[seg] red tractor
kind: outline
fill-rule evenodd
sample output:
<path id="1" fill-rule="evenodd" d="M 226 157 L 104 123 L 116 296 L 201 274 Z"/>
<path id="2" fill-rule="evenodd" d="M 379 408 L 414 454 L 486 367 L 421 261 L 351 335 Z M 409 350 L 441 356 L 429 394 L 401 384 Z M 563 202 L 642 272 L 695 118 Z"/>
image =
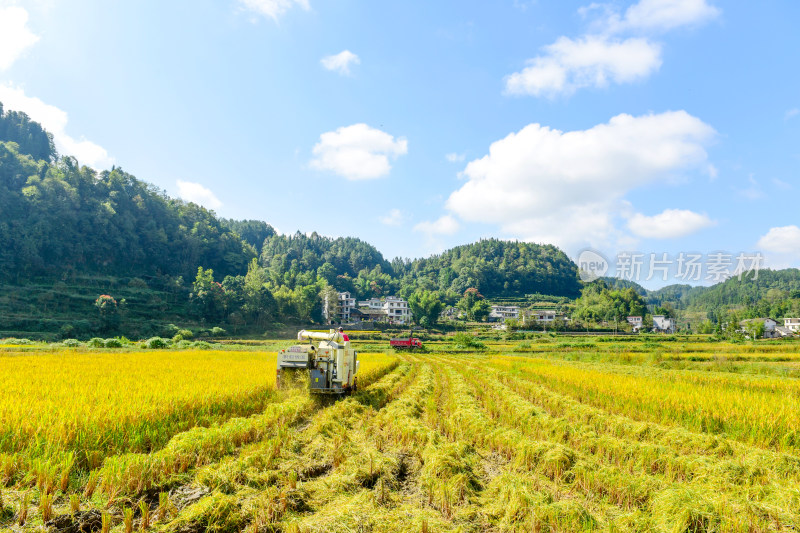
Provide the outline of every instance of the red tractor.
<path id="1" fill-rule="evenodd" d="M 413 350 L 417 348 L 421 349 L 423 347 L 421 341 L 417 338 L 410 337 L 408 338 L 398 338 L 390 340 L 390 346 L 396 350 Z"/>

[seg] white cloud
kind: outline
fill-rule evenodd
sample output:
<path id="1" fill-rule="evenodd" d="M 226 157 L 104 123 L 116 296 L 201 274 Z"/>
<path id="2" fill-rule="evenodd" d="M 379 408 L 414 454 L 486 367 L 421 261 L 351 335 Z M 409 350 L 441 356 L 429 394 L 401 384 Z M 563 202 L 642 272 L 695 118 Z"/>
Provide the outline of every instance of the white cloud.
<path id="1" fill-rule="evenodd" d="M 266 16 L 276 20 L 287 11 L 296 5 L 300 6 L 303 10 L 309 10 L 310 6 L 308 0 L 239 0 L 239 4 L 245 9 L 260 15 Z"/>
<path id="2" fill-rule="evenodd" d="M 189 202 L 192 202 L 210 209 L 217 209 L 222 206 L 222 203 L 211 190 L 200 184 L 181 180 L 177 180 L 178 194 L 181 198 Z"/>
<path id="3" fill-rule="evenodd" d="M 462 162 L 466 159 L 466 154 L 451 153 L 447 153 L 445 157 L 447 161 L 453 163 Z"/>
<path id="4" fill-rule="evenodd" d="M 360 64 L 360 58 L 355 54 L 347 50 L 345 50 L 337 54 L 324 57 L 320 61 L 324 68 L 331 71 L 335 71 L 342 75 L 350 75 L 350 65 L 356 65 Z"/>
<path id="5" fill-rule="evenodd" d="M 640 237 L 659 239 L 669 239 L 683 237 L 697 232 L 716 223 L 706 215 L 687 210 L 675 209 L 666 209 L 662 213 L 652 216 L 648 216 L 638 213 L 629 219 L 628 226 L 632 233 Z"/>
<path id="6" fill-rule="evenodd" d="M 779 269 L 793 267 L 800 267 L 800 228 L 796 225 L 791 225 L 780 227 L 773 227 L 764 235 L 759 240 L 756 246 L 760 249 L 759 252 L 763 254 L 764 260 L 764 266 L 773 269 Z"/>
<path id="7" fill-rule="evenodd" d="M 576 40 L 561 36 L 555 43 L 545 47 L 544 54 L 529 61 L 529 65 L 520 72 L 512 74 L 506 78 L 506 91 L 511 94 L 526 94 L 536 96 L 550 96 L 560 93 L 569 94 L 580 88 L 589 87 L 606 87 L 609 82 L 620 83 L 629 83 L 648 76 L 661 67 L 660 46 L 640 38 L 631 38 L 621 41 L 599 36 L 586 36 Z"/>
<path id="8" fill-rule="evenodd" d="M 313 148 L 314 157 L 310 163 L 312 168 L 331 171 L 349 180 L 361 180 L 378 178 L 387 175 L 391 169 L 390 160 L 408 152 L 407 140 L 400 138 L 396 139 L 391 135 L 361 123 L 339 128 L 335 131 L 324 133 L 320 136 L 320 140 Z"/>
<path id="9" fill-rule="evenodd" d="M 399 226 L 403 223 L 406 218 L 404 214 L 400 209 L 394 208 L 389 211 L 386 215 L 379 217 L 380 222 L 385 225 L 392 226 Z"/>
<path id="10" fill-rule="evenodd" d="M 26 49 L 38 42 L 39 37 L 32 32 L 27 26 L 28 18 L 28 13 L 24 8 L 12 5 L 5 7 L 0 6 L 0 71 L 7 70 L 22 54 Z"/>
<path id="11" fill-rule="evenodd" d="M 425 233 L 429 236 L 453 235 L 459 230 L 460 226 L 457 220 L 450 215 L 445 215 L 434 221 L 424 221 L 419 223 L 414 226 L 414 231 Z"/>
<path id="12" fill-rule="evenodd" d="M 788 120 L 800 114 L 800 109 L 796 108 L 792 108 L 792 109 L 787 110 L 784 117 L 784 120 Z"/>
<path id="13" fill-rule="evenodd" d="M 80 163 L 99 169 L 106 168 L 114 162 L 105 149 L 97 144 L 82 138 L 79 140 L 72 137 L 66 133 L 68 113 L 56 107 L 45 103 L 38 98 L 25 95 L 24 90 L 10 85 L 0 85 L 0 100 L 7 111 L 12 110 L 24 112 L 33 120 L 40 123 L 47 130 L 52 133 L 57 150 L 63 155 L 71 155 L 77 158 Z"/>
<path id="14" fill-rule="evenodd" d="M 709 4 L 704 0 L 642 0 L 627 9 L 623 18 L 613 17 L 609 22 L 610 30 L 615 31 L 631 30 L 654 31 L 668 31 L 682 26 L 699 25 L 717 17 L 720 13 L 719 9 Z"/>
<path id="15" fill-rule="evenodd" d="M 773 185 L 779 189 L 783 190 L 785 191 L 790 190 L 793 188 L 791 184 L 777 178 L 773 178 L 772 181 Z"/>
<path id="16" fill-rule="evenodd" d="M 665 31 L 682 26 L 699 24 L 717 16 L 720 11 L 703 0 L 642 0 L 627 9 L 623 16 L 612 5 L 594 3 L 578 10 L 583 16 L 600 10 L 601 16 L 592 23 L 593 31 L 576 39 L 561 36 L 554 43 L 544 47 L 542 54 L 528 61 L 528 65 L 522 70 L 506 77 L 506 93 L 511 94 L 524 94 L 536 96 L 553 96 L 557 94 L 570 94 L 578 89 L 586 87 L 604 87 L 613 82 L 617 84 L 629 83 L 648 77 L 661 67 L 661 46 L 649 39 L 647 35 L 624 38 L 620 34 L 648 34 L 659 31 Z"/>
<path id="17" fill-rule="evenodd" d="M 602 246 L 619 237 L 615 222 L 628 208 L 623 199 L 627 192 L 643 185 L 670 178 L 688 169 L 705 171 L 708 165 L 705 145 L 713 139 L 715 132 L 711 127 L 684 111 L 636 116 L 623 114 L 587 130 L 564 132 L 533 123 L 492 144 L 488 155 L 468 163 L 462 175 L 468 180 L 461 188 L 452 193 L 446 203 L 447 208 L 464 220 L 499 224 L 503 230 L 527 240 L 553 243 L 569 248 L 580 245 Z"/>

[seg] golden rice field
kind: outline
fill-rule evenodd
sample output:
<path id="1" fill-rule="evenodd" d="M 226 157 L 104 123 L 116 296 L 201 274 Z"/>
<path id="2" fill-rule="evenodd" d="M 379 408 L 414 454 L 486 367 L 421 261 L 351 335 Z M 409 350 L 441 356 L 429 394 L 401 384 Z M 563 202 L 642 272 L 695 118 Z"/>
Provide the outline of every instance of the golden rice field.
<path id="1" fill-rule="evenodd" d="M 304 389 L 273 391 L 274 354 L 228 351 L 166 351 L 160 354 L 92 352 L 4 355 L 0 384 L 15 386 L 12 396 L 3 392 L 3 428 L 42 426 L 25 440 L 21 431 L 4 454 L 14 461 L 0 491 L 0 527 L 33 530 L 47 523 L 53 532 L 82 526 L 91 531 L 260 532 L 606 531 L 611 532 L 787 532 L 800 530 L 800 389 L 797 379 L 769 373 L 664 367 L 662 358 L 621 359 L 614 348 L 582 346 L 532 353 L 512 342 L 473 354 L 440 345 L 434 352 L 406 354 L 361 353 L 360 391 L 336 402 L 309 397 Z M 63 482 L 59 471 L 45 468 L 38 459 L 58 450 L 80 456 L 83 441 L 99 446 L 96 461 L 74 464 Z M 160 417 L 167 428 L 160 444 L 132 438 L 132 434 Z M 13 358 L 16 370 L 47 390 L 22 386 L 5 369 Z M 705 350 L 693 343 L 694 354 L 708 354 L 710 349 L 738 352 L 742 346 L 714 344 Z M 88 406 L 63 408 L 68 398 L 78 398 Z M 109 448 L 98 440 L 105 427 Z M 633 354 L 642 346 L 627 344 Z M 61 369 L 44 368 L 45 361 Z M 90 432 L 95 440 L 80 440 Z"/>

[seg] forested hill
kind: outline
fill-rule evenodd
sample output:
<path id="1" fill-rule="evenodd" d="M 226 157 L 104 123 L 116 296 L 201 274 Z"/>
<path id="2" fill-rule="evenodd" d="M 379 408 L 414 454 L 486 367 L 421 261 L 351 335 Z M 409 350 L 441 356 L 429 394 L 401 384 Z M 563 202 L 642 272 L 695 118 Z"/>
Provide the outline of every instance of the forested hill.
<path id="1" fill-rule="evenodd" d="M 535 293 L 571 297 L 578 296 L 581 288 L 575 263 L 562 251 L 555 246 L 495 239 L 484 239 L 478 242 L 453 248 L 439 255 L 407 262 L 394 261 L 393 265 L 397 274 L 402 277 L 403 285 L 427 289 L 434 289 L 453 294 L 463 294 L 466 289 L 472 287 L 477 288 L 485 297 L 518 296 Z"/>
<path id="2" fill-rule="evenodd" d="M 35 160 L 30 154 L 23 153 L 20 144 L 0 138 L 0 278 L 17 282 L 36 277 L 60 277 L 69 273 L 121 276 L 182 276 L 193 279 L 199 265 L 211 268 L 223 275 L 243 273 L 256 251 L 217 219 L 214 214 L 199 206 L 170 198 L 163 192 L 116 168 L 98 173 L 88 167 L 80 167 L 73 157 L 56 158 L 53 152 L 48 159 Z M 28 126 L 28 135 L 10 119 L 20 118 L 6 112 L 3 116 L 3 127 L 14 134 L 9 137 L 33 143 L 28 151 L 36 152 L 42 139 L 26 117 L 16 123 Z"/>
<path id="3" fill-rule="evenodd" d="M 244 274 L 251 259 L 258 256 L 271 291 L 323 284 L 350 291 L 360 298 L 393 294 L 409 295 L 417 289 L 437 290 L 449 299 L 459 299 L 467 288 L 475 287 L 487 297 L 513 296 L 537 293 L 576 297 L 580 289 L 575 264 L 556 247 L 491 239 L 455 248 L 426 259 L 388 261 L 374 246 L 353 237 L 329 238 L 315 234 L 278 235 L 268 223 L 254 220 L 226 220 L 197 205 L 168 197 L 165 192 L 117 168 L 100 172 L 81 165 L 73 157 L 59 157 L 54 148 L 51 135 L 23 113 L 0 110 L 0 277 L 17 283 L 34 278 L 62 278 L 67 274 L 137 277 L 183 276 L 185 287 L 194 279 L 198 268 L 213 269 L 215 280 Z"/>

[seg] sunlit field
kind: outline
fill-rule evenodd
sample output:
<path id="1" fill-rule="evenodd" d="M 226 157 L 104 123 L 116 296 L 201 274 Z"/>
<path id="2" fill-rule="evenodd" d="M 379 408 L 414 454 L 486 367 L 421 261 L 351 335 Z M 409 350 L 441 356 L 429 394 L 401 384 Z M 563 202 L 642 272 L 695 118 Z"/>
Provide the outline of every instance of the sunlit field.
<path id="1" fill-rule="evenodd" d="M 485 341 L 483 348 L 468 351 L 445 341 L 428 344 L 428 351 L 395 354 L 380 352 L 378 340 L 353 341 L 362 345 L 358 393 L 336 401 L 312 397 L 302 388 L 274 391 L 275 355 L 250 346 L 244 351 L 95 351 L 24 353 L 4 352 L 2 382 L 15 392 L 3 396 L 3 426 L 27 429 L 6 437 L 2 520 L 32 529 L 56 515 L 66 523 L 84 524 L 94 508 L 109 530 L 299 532 L 348 531 L 518 531 L 751 532 L 796 531 L 800 524 L 800 388 L 796 379 L 777 374 L 774 368 L 792 365 L 795 344 L 724 344 L 699 340 L 622 342 L 544 337 L 527 341 Z M 736 362 L 752 369 L 707 367 L 721 353 L 754 356 Z M 66 474 L 36 458 L 58 457 L 71 453 L 75 462 Z M 151 441 L 134 435 L 146 435 L 150 424 L 157 429 Z M 14 375 L 27 375 L 24 387 Z"/>

